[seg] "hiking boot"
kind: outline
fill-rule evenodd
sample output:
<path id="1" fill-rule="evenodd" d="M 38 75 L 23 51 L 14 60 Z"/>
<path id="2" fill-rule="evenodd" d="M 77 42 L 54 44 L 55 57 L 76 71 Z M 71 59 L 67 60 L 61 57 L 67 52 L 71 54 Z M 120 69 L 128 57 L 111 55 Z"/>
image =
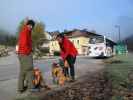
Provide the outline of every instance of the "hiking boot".
<path id="1" fill-rule="evenodd" d="M 69 81 L 70 82 L 75 82 L 75 78 L 73 77 L 71 77 Z"/>
<path id="2" fill-rule="evenodd" d="M 21 94 L 26 91 L 24 90 L 18 90 L 18 92 L 17 90 L 18 94 Z"/>
<path id="3" fill-rule="evenodd" d="M 72 79 L 68 82 L 75 82 L 75 79 Z"/>

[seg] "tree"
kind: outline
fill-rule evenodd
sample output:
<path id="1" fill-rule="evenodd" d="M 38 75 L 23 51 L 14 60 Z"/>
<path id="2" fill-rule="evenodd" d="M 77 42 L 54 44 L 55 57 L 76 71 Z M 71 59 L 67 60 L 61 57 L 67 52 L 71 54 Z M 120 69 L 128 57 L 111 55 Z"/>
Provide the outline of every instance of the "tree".
<path id="1" fill-rule="evenodd" d="M 40 44 L 41 46 L 43 42 L 42 40 L 46 38 L 46 35 L 44 34 L 45 32 L 44 33 L 45 27 L 45 25 L 41 22 L 38 23 L 37 22 L 32 32 L 33 48 L 39 48 Z"/>
<path id="2" fill-rule="evenodd" d="M 0 44 L 2 45 L 11 46 L 15 46 L 16 44 L 16 36 L 12 35 L 12 34 L 5 30 L 0 29 Z"/>
<path id="3" fill-rule="evenodd" d="M 13 35 L 7 35 L 5 41 L 6 41 L 5 45 L 10 46 L 15 46 L 16 44 L 16 37 Z"/>

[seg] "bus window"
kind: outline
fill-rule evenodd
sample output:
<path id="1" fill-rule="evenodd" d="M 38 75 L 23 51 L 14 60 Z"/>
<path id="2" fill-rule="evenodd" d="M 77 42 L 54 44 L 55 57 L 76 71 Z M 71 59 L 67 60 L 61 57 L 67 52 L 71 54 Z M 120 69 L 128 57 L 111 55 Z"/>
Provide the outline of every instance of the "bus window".
<path id="1" fill-rule="evenodd" d="M 90 39 L 89 43 L 92 44 L 100 43 L 104 43 L 104 37 L 100 37 L 98 36 L 96 37 L 90 38 Z"/>

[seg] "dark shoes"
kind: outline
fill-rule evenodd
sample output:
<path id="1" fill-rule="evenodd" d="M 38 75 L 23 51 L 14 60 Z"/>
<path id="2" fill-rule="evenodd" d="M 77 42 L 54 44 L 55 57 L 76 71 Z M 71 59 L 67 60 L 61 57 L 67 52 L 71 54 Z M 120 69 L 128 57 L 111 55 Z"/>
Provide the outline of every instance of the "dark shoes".
<path id="1" fill-rule="evenodd" d="M 25 90 L 18 90 L 18 93 L 21 94 L 25 92 Z"/>
<path id="2" fill-rule="evenodd" d="M 75 82 L 75 78 L 73 77 L 71 77 L 69 82 Z"/>

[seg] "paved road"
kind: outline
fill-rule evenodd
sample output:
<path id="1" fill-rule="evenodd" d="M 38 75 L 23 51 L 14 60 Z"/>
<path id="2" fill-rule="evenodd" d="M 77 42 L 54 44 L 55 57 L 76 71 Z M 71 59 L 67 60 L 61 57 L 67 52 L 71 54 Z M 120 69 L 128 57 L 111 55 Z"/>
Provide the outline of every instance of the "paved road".
<path id="1" fill-rule="evenodd" d="M 19 62 L 17 58 L 17 55 L 13 53 L 10 53 L 12 54 L 8 57 L 0 58 L 0 100 L 12 100 L 12 99 L 15 95 L 16 94 L 17 80 L 18 75 L 19 71 Z M 89 71 L 91 72 L 96 71 L 102 68 L 103 68 L 102 61 L 100 60 L 95 59 L 91 59 L 87 57 L 79 57 L 78 56 L 77 61 L 75 65 L 76 73 L 76 77 L 79 77 L 83 75 L 87 72 Z M 34 61 L 34 66 L 36 66 L 40 67 L 40 68 L 43 73 L 45 79 L 48 84 L 52 84 L 51 70 L 51 66 L 52 62 L 57 62 L 57 60 L 58 58 L 54 59 L 52 59 L 38 60 Z"/>

